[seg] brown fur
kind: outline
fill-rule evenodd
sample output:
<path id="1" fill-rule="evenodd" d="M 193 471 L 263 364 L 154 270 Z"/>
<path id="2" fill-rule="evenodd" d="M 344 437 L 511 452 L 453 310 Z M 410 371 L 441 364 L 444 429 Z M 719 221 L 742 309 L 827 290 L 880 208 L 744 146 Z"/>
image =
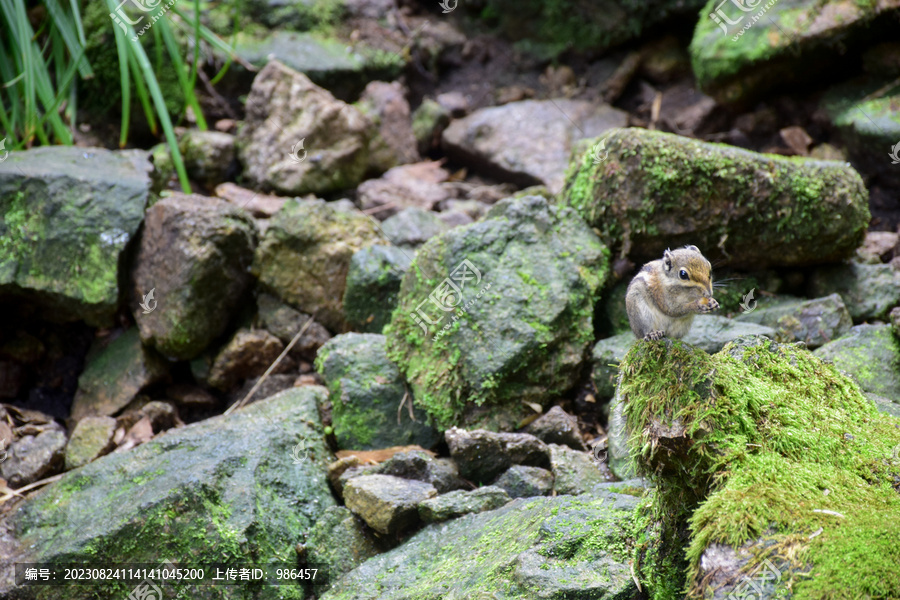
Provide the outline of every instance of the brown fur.
<path id="1" fill-rule="evenodd" d="M 711 265 L 696 246 L 685 246 L 674 251 L 666 250 L 662 259 L 648 262 L 630 283 L 626 295 L 626 308 L 632 330 L 639 339 L 658 339 L 665 337 L 679 339 L 685 336 L 690 329 L 695 314 L 709 312 L 718 308 L 718 302 L 712 297 L 713 293 L 711 274 Z M 688 279 L 684 280 L 680 276 L 682 269 L 687 273 Z"/>

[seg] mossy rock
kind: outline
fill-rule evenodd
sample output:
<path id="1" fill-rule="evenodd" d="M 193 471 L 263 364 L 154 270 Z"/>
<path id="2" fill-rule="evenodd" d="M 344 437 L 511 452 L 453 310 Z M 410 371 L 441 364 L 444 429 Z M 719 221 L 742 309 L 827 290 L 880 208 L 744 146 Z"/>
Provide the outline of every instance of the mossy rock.
<path id="1" fill-rule="evenodd" d="M 110 454 L 71 472 L 28 499 L 17 511 L 6 514 L 4 526 L 15 532 L 15 562 L 143 563 L 157 565 L 168 559 L 190 567 L 215 563 L 296 568 L 296 547 L 327 508 L 336 505 L 326 481 L 325 468 L 331 454 L 324 441 L 317 404 L 325 401 L 328 392 L 317 385 L 292 389 L 255 403 L 230 416 L 221 416 L 171 431 L 128 452 Z M 306 596 L 302 586 L 277 586 L 262 582 L 236 586 L 166 584 L 165 597 L 173 597 L 176 590 L 198 600 L 280 598 L 301 600 Z M 113 580 L 104 585 L 66 586 L 67 599 L 125 598 L 137 583 Z M 16 589 L 15 599 L 54 600 L 60 597 L 60 588 L 53 586 L 32 586 Z"/>
<path id="2" fill-rule="evenodd" d="M 288 200 L 271 221 L 258 247 L 252 270 L 258 276 L 261 287 L 299 310 L 314 315 L 315 319 L 334 332 L 345 330 L 343 299 L 352 256 L 360 249 L 376 244 L 388 244 L 367 217 L 358 211 L 346 211 L 320 200 Z"/>
<path id="3" fill-rule="evenodd" d="M 428 411 L 439 429 L 456 424 L 475 426 L 462 417 L 473 408 L 524 407 L 523 400 L 545 404 L 575 384 L 593 336 L 593 309 L 597 293 L 609 272 L 607 249 L 573 210 L 549 205 L 543 197 L 502 200 L 491 209 L 482 221 L 446 232 L 421 246 L 402 283 L 399 304 L 385 333 L 388 338 L 388 354 L 401 368 L 419 405 Z"/>
<path id="4" fill-rule="evenodd" d="M 883 79 L 875 79 L 861 82 L 857 81 L 840 85 L 830 90 L 823 99 L 821 104 L 832 124 L 838 131 L 854 163 L 866 175 L 877 176 L 880 181 L 887 185 L 900 186 L 900 175 L 893 160 L 887 155 L 900 140 L 900 112 L 896 108 L 900 102 L 900 86 L 897 82 Z"/>
<path id="5" fill-rule="evenodd" d="M 449 600 L 513 598 L 601 598 L 615 600 L 629 600 L 638 596 L 628 563 L 633 545 L 636 498 L 603 490 L 577 497 L 567 496 L 520 499 L 498 509 L 427 526 L 399 547 L 369 560 L 343 578 L 322 596 L 322 600 L 393 600 L 401 598 L 420 600 Z"/>
<path id="6" fill-rule="evenodd" d="M 121 294 L 119 264 L 123 261 L 126 247 L 138 231 L 149 196 L 151 167 L 144 152 L 134 151 L 113 152 L 100 148 L 47 146 L 10 154 L 0 165 L 0 296 L 12 295 L 38 307 L 42 317 L 55 322 L 82 320 L 93 326 L 112 327 Z"/>
<path id="7" fill-rule="evenodd" d="M 481 16 L 498 20 L 501 31 L 517 40 L 528 40 L 531 49 L 545 55 L 555 55 L 568 48 L 600 53 L 609 48 L 639 37 L 647 29 L 677 15 L 692 15 L 704 5 L 702 0 L 673 1 L 669 0 L 653 0 L 646 2 L 631 0 L 616 2 L 609 0 L 587 3 L 570 0 L 552 0 L 548 2 L 537 0 L 516 1 L 512 0 L 489 0 Z"/>
<path id="8" fill-rule="evenodd" d="M 78 381 L 78 388 L 71 408 L 71 418 L 76 421 L 88 416 L 113 416 L 128 405 L 142 389 L 169 376 L 169 364 L 151 348 L 145 348 L 142 344 L 136 327 L 131 327 L 103 348 L 97 342 L 88 357 L 87 364 Z"/>
<path id="9" fill-rule="evenodd" d="M 900 431 L 896 419 L 880 413 L 851 380 L 798 345 L 782 345 L 759 338 L 737 340 L 714 356 L 677 341 L 638 342 L 623 361 L 620 387 L 630 436 L 629 445 L 638 470 L 658 485 L 653 511 L 665 517 L 668 528 L 687 534 L 687 590 L 691 598 L 708 597 L 714 585 L 725 594 L 740 583 L 739 578 L 768 560 L 781 566 L 781 584 L 795 599 L 830 598 L 838 589 L 843 597 L 893 597 L 900 594 L 900 575 L 894 567 L 900 559 L 900 497 L 896 490 L 900 469 L 894 450 L 900 443 Z M 717 581 L 702 557 L 717 544 L 736 551 L 748 546 L 753 555 L 744 561 L 745 571 L 725 581 Z M 647 581 L 660 573 L 641 569 Z M 652 598 L 671 597 L 650 589 Z M 847 556 L 866 557 L 848 562 Z"/>
<path id="10" fill-rule="evenodd" d="M 894 22 L 899 4 L 894 0 L 883 2 L 864 1 L 836 3 L 823 10 L 823 5 L 813 0 L 778 2 L 759 0 L 739 4 L 709 0 L 700 12 L 690 49 L 694 74 L 701 89 L 722 103 L 740 102 L 746 104 L 776 88 L 813 82 L 817 77 L 849 67 L 859 68 L 852 58 L 858 57 L 861 48 L 879 39 L 896 39 Z"/>
<path id="11" fill-rule="evenodd" d="M 354 254 L 351 260 L 346 282 L 346 288 L 343 300 L 343 307 L 347 322 L 354 329 L 362 332 L 381 333 L 384 327 L 390 320 L 391 314 L 396 306 L 402 280 L 412 261 L 413 251 L 390 246 L 377 245 L 362 249 Z"/>
<path id="12" fill-rule="evenodd" d="M 589 149 L 597 140 L 586 141 L 575 149 L 560 203 L 575 208 L 600 235 L 603 241 L 639 263 L 661 258 L 665 249 L 690 244 L 698 246 L 708 259 L 738 267 L 760 269 L 770 266 L 798 266 L 836 262 L 851 256 L 863 240 L 869 219 L 868 193 L 858 173 L 845 163 L 761 154 L 722 144 L 707 143 L 676 135 L 636 128 L 614 130 L 604 137 L 608 158 L 596 164 Z"/>
<path id="13" fill-rule="evenodd" d="M 426 416 L 419 410 L 413 412 L 415 420 L 408 417 L 413 405 L 397 366 L 389 360 L 385 351 L 385 339 L 383 335 L 347 333 L 336 336 L 320 348 L 315 365 L 323 377 L 329 390 L 332 404 L 332 423 L 338 446 L 343 449 L 376 449 L 401 445 L 418 445 L 428 449 L 441 439 L 436 431 L 424 423 Z M 400 408 L 404 402 L 409 402 L 408 407 Z"/>
<path id="14" fill-rule="evenodd" d="M 884 319 L 893 307 L 900 305 L 900 270 L 886 264 L 863 264 L 855 262 L 850 262 L 845 264 L 828 266 L 816 269 L 809 279 L 809 291 L 817 297 L 835 293 L 840 295 L 851 317 L 858 322 L 867 319 Z"/>
<path id="15" fill-rule="evenodd" d="M 871 325 L 865 324 L 852 327 L 846 335 L 823 346 L 813 353 L 821 359 L 830 361 L 839 369 L 855 380 L 863 391 L 889 399 L 900 405 L 900 344 L 889 325 Z"/>

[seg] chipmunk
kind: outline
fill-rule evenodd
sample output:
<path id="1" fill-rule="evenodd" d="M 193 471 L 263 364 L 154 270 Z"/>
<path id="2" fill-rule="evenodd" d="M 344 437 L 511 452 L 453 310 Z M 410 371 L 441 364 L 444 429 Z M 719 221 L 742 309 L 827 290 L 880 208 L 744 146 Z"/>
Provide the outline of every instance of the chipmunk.
<path id="1" fill-rule="evenodd" d="M 648 340 L 656 340 L 666 337 L 677 339 L 684 337 L 690 330 L 695 314 L 710 312 L 720 307 L 712 295 L 711 265 L 696 246 L 689 245 L 672 251 L 667 249 L 662 259 L 646 263 L 628 286 L 626 296 L 626 308 L 631 327 L 636 337 Z"/>

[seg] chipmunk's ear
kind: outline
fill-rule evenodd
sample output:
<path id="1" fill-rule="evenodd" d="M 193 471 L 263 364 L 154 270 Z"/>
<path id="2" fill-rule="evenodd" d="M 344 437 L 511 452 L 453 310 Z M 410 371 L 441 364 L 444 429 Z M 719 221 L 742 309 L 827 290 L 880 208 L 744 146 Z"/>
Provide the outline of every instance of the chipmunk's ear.
<path id="1" fill-rule="evenodd" d="M 672 269 L 673 261 L 673 256 L 670 250 L 668 249 L 664 252 L 663 263 L 665 271 L 669 271 Z"/>
<path id="2" fill-rule="evenodd" d="M 700 250 L 694 245 L 687 245 L 686 244 L 685 249 L 693 251 L 700 253 Z"/>

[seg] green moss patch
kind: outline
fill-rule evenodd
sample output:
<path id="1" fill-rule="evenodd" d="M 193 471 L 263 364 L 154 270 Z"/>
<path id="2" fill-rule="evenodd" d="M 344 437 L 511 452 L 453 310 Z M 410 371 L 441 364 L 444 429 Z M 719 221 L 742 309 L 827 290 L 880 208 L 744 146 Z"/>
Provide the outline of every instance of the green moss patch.
<path id="1" fill-rule="evenodd" d="M 900 462 L 891 458 L 900 441 L 900 421 L 879 413 L 849 378 L 800 347 L 759 340 L 737 340 L 713 357 L 679 342 L 638 342 L 623 360 L 620 392 L 626 403 L 625 412 L 632 435 L 629 442 L 638 470 L 660 485 L 654 510 L 670 519 L 689 519 L 688 582 L 693 598 L 702 596 L 698 560 L 712 542 L 736 547 L 763 538 L 769 550 L 751 558 L 748 570 L 768 556 L 776 556 L 791 566 L 783 582 L 797 598 L 833 598 L 838 591 L 846 597 L 891 597 L 900 594 L 900 573 L 885 566 L 900 562 L 900 493 Z M 864 554 L 866 561 L 846 560 Z"/>

